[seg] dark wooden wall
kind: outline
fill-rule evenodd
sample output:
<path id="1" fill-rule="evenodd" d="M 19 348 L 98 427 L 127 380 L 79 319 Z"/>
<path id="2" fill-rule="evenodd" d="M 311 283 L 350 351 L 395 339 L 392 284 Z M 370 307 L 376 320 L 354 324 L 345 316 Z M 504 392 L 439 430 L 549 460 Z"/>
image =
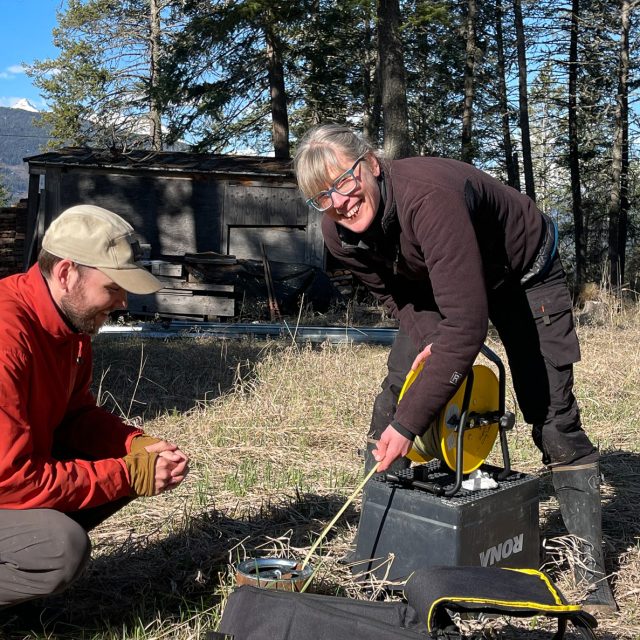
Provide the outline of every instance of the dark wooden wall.
<path id="1" fill-rule="evenodd" d="M 23 260 L 24 256 L 27 212 L 26 201 L 21 201 L 17 206 L 7 207 L 0 208 L 0 278 L 23 271 Z"/>
<path id="2" fill-rule="evenodd" d="M 223 208 L 222 243 L 223 252 L 242 258 L 261 259 L 263 244 L 269 258 L 276 261 L 307 264 L 322 267 L 322 255 L 318 253 L 318 241 L 321 250 L 323 243 L 319 229 L 320 216 L 312 214 L 300 195 L 296 185 L 292 184 L 274 184 L 252 181 L 229 181 L 225 183 Z"/>
<path id="3" fill-rule="evenodd" d="M 197 174 L 139 171 L 116 172 L 97 168 L 45 167 L 45 208 L 47 225 L 58 213 L 75 204 L 90 203 L 110 209 L 128 220 L 145 242 L 151 245 L 151 258 L 209 251 L 235 255 L 240 258 L 261 260 L 263 244 L 270 260 L 301 263 L 324 267 L 324 252 L 319 217 L 306 206 L 294 181 L 267 177 L 241 179 L 237 177 L 203 173 Z"/>
<path id="4" fill-rule="evenodd" d="M 130 222 L 144 242 L 151 245 L 151 257 L 156 258 L 162 255 L 182 255 L 189 252 L 220 251 L 221 243 L 220 215 L 221 197 L 218 183 L 207 180 L 127 174 L 103 173 L 84 169 L 65 172 L 59 177 L 61 185 L 58 203 L 47 206 L 47 218 L 53 217 L 70 206 L 83 203 L 91 203 L 114 211 Z M 44 189 L 49 192 L 51 182 L 56 182 L 57 176 L 50 176 L 47 170 Z"/>

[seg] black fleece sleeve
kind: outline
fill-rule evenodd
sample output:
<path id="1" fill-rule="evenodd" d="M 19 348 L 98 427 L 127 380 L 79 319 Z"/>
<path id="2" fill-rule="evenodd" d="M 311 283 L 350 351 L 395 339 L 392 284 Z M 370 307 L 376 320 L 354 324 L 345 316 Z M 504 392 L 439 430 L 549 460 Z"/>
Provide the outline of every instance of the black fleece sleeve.
<path id="1" fill-rule="evenodd" d="M 488 311 L 482 261 L 475 234 L 463 198 L 454 192 L 443 191 L 432 193 L 416 204 L 408 218 L 408 223 L 421 247 L 427 268 L 435 302 L 441 318 L 432 340 L 431 353 L 422 371 L 404 396 L 396 411 L 395 420 L 412 433 L 421 435 L 455 392 L 469 371 L 486 337 L 488 322 Z M 404 329 L 411 331 L 410 323 L 422 324 L 419 314 L 410 311 L 399 319 Z"/>

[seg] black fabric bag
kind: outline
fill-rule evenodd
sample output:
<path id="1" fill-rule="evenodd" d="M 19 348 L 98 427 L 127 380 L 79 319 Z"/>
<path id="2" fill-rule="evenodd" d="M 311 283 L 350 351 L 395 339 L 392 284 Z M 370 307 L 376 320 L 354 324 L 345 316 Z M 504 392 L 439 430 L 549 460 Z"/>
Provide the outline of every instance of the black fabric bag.
<path id="1" fill-rule="evenodd" d="M 415 571 L 404 586 L 404 595 L 417 612 L 434 638 L 460 638 L 459 632 L 448 612 L 453 611 L 464 613 L 490 613 L 518 617 L 532 617 L 542 615 L 558 619 L 558 631 L 552 640 L 562 640 L 567 627 L 567 622 L 571 622 L 577 632 L 587 640 L 596 640 L 593 630 L 597 625 L 596 620 L 578 605 L 568 603 L 548 576 L 543 572 L 531 569 L 514 569 L 491 567 L 436 567 Z"/>
<path id="2" fill-rule="evenodd" d="M 537 570 L 476 567 L 435 567 L 415 571 L 404 586 L 404 593 L 408 603 L 363 601 L 322 595 L 272 590 L 243 586 L 234 591 L 229 597 L 217 632 L 207 633 L 206 640 L 421 640 L 428 639 L 457 640 L 462 637 L 449 612 L 496 614 L 519 617 L 546 616 L 557 619 L 559 628 L 553 640 L 562 640 L 569 621 L 585 640 L 596 640 L 593 630 L 597 625 L 595 619 L 575 604 L 568 603 L 546 574 Z M 523 629 L 523 639 L 529 634 Z"/>
<path id="3" fill-rule="evenodd" d="M 330 596 L 263 589 L 250 586 L 242 586 L 235 590 L 228 598 L 217 632 L 208 634 L 207 640 L 221 640 L 226 637 L 238 640 L 371 640 L 423 640 L 430 637 L 424 624 L 409 605 L 397 602 L 370 602 Z"/>

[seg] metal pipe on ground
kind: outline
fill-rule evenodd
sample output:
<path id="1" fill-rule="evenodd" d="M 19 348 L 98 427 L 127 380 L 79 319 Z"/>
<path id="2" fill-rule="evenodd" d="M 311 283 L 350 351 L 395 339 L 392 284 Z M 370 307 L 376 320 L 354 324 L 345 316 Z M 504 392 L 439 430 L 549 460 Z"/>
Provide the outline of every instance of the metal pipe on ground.
<path id="1" fill-rule="evenodd" d="M 104 326 L 99 330 L 100 335 L 112 335 L 151 338 L 181 338 L 214 337 L 230 339 L 239 339 L 245 337 L 253 337 L 291 340 L 297 342 L 310 342 L 316 344 L 327 342 L 333 344 L 366 343 L 370 344 L 391 345 L 398 330 L 394 328 L 291 326 L 284 324 L 212 323 L 196 323 L 185 321 L 172 321 L 167 327 L 154 323 L 141 323 L 129 326 L 113 325 Z"/>

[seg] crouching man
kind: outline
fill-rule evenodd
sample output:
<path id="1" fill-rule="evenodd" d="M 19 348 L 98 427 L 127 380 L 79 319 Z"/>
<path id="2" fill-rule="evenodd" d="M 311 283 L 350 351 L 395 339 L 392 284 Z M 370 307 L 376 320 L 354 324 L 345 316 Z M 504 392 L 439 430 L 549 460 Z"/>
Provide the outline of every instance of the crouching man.
<path id="1" fill-rule="evenodd" d="M 80 575 L 90 556 L 90 541 L 86 533 L 136 497 L 155 495 L 178 486 L 188 472 L 188 458 L 176 445 L 147 435 L 99 406 L 90 390 L 92 375 L 91 335 L 96 333 L 112 311 L 126 308 L 128 292 L 145 295 L 161 289 L 161 283 L 138 263 L 139 247 L 130 225 L 114 213 L 92 205 L 79 205 L 66 210 L 51 224 L 44 237 L 38 261 L 27 273 L 0 279 L 0 608 L 64 590 Z"/>

